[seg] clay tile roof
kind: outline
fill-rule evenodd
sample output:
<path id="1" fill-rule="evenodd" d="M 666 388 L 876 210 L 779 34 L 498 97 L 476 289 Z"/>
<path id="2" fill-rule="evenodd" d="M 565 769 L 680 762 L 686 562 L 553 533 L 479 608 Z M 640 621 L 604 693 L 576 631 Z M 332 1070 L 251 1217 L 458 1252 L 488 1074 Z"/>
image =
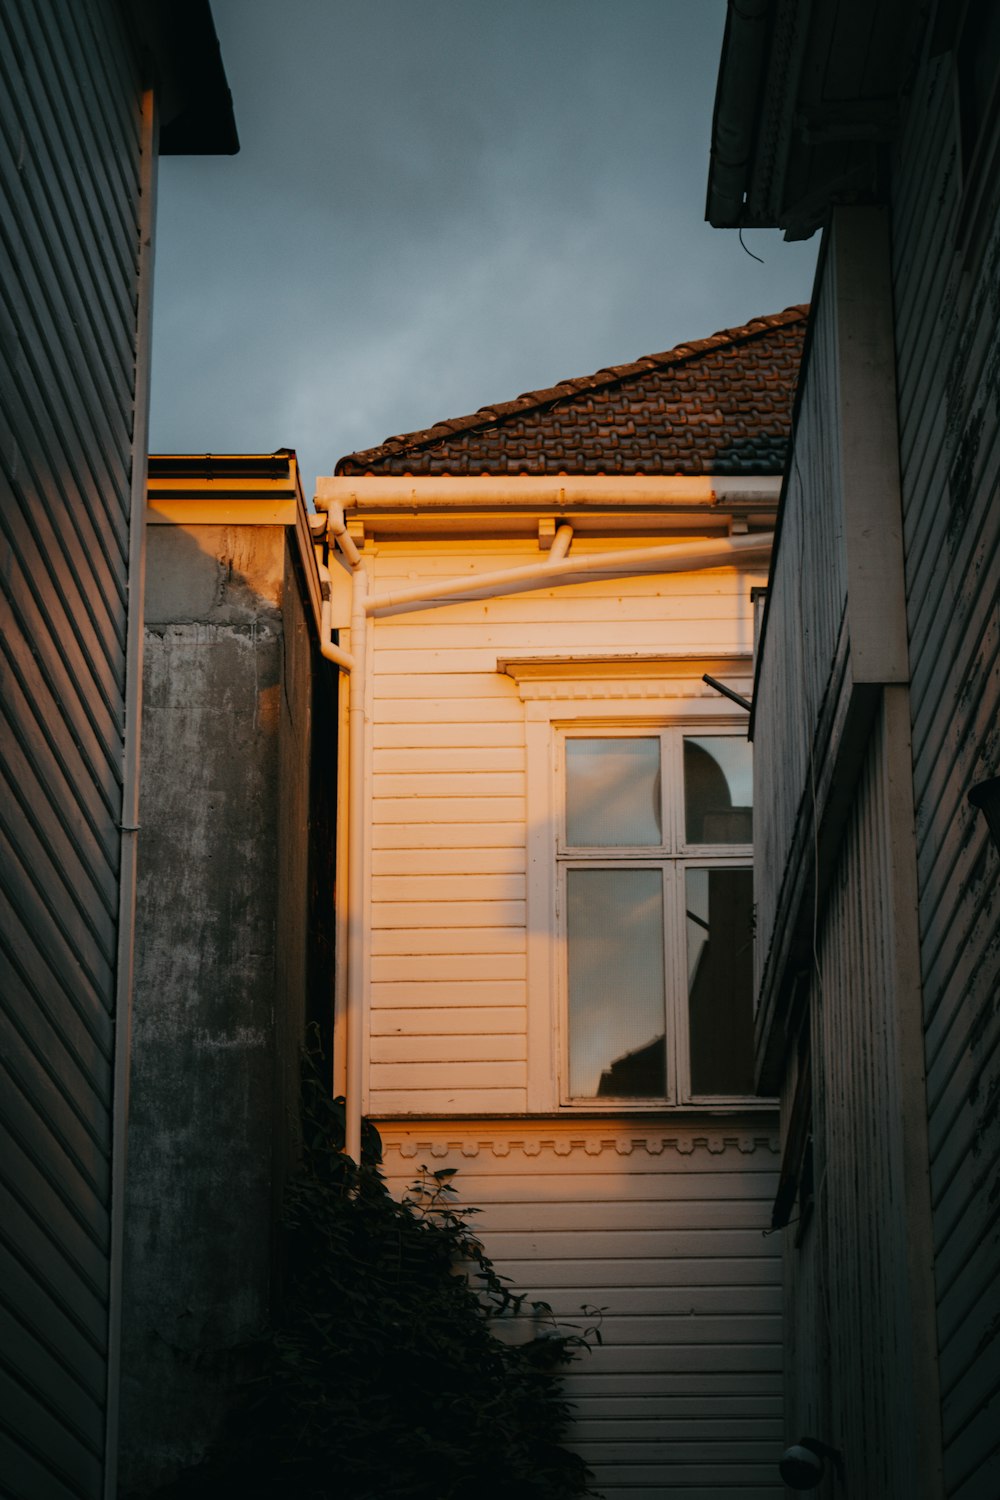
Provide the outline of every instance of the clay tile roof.
<path id="1" fill-rule="evenodd" d="M 336 465 L 337 474 L 436 474 L 585 473 L 754 475 L 782 472 L 809 307 L 796 306 L 632 362 L 607 368 L 414 432 L 386 439 L 381 445 L 345 456 Z"/>

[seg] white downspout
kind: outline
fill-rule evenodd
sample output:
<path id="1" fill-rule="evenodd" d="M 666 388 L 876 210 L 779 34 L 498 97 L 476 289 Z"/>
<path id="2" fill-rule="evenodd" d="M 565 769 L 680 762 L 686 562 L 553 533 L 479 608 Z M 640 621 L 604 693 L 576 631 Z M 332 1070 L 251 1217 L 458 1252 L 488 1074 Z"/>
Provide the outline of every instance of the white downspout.
<path id="1" fill-rule="evenodd" d="M 350 676 L 348 774 L 348 881 L 346 1050 L 347 1054 L 347 1075 L 345 1095 L 345 1152 L 356 1164 L 361 1164 L 361 1101 L 363 1081 L 365 834 L 366 753 L 367 749 L 365 702 L 366 689 L 367 575 L 359 557 L 352 576 L 351 644 L 355 667 Z"/>
<path id="2" fill-rule="evenodd" d="M 329 504 L 326 532 L 334 539 L 352 570 L 352 599 L 349 652 L 331 642 L 331 603 L 329 574 L 321 570 L 322 599 L 320 626 L 320 649 L 324 658 L 350 674 L 348 721 L 347 793 L 348 811 L 346 962 L 347 972 L 345 1126 L 345 1154 L 361 1165 L 361 1102 L 363 1082 L 364 1033 L 364 982 L 365 812 L 367 736 L 366 714 L 367 575 L 360 552 L 348 533 L 340 506 Z M 318 497 L 317 509 L 326 509 L 328 504 Z"/>

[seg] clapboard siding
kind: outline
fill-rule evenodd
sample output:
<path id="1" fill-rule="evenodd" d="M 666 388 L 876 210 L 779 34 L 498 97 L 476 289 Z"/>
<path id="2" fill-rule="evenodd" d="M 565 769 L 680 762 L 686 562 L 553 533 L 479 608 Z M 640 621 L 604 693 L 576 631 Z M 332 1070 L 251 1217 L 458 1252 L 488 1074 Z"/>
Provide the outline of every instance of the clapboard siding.
<path id="1" fill-rule="evenodd" d="M 836 383 L 830 379 L 837 369 L 837 311 L 835 291 L 828 276 L 818 290 L 812 317 L 811 344 L 802 374 L 794 434 L 794 459 L 786 484 L 778 543 L 773 563 L 754 700 L 754 821 L 756 925 L 755 961 L 758 990 L 774 959 L 772 950 L 781 911 L 795 905 L 796 885 L 803 878 L 790 859 L 800 816 L 814 798 L 828 744 L 816 743 L 818 722 L 825 703 L 838 689 L 838 666 L 847 595 L 847 581 L 841 521 L 843 498 Z"/>
<path id="2" fill-rule="evenodd" d="M 526 860 L 524 708 L 514 683 L 496 672 L 499 655 L 561 653 L 649 652 L 652 627 L 662 651 L 749 652 L 752 634 L 748 589 L 759 578 L 734 568 L 699 573 L 610 580 L 434 608 L 410 608 L 376 619 L 372 627 L 372 875 L 369 889 L 373 1028 L 394 1044 L 373 1039 L 370 1055 L 370 1107 L 375 1113 L 524 1109 L 526 1100 L 525 879 Z M 379 542 L 372 564 L 371 590 L 534 563 L 542 556 L 533 542 L 434 540 Z M 495 1032 L 483 1027 L 477 1012 L 496 1005 L 496 985 L 504 985 L 505 1021 Z M 592 541 L 576 544 L 581 554 L 620 545 Z M 396 1016 L 393 1033 L 385 1030 L 384 1014 Z"/>
<path id="3" fill-rule="evenodd" d="M 389 1184 L 399 1193 L 418 1177 L 420 1166 L 455 1166 L 459 1202 L 480 1208 L 474 1226 L 501 1273 L 512 1277 L 515 1287 L 549 1303 L 555 1320 L 581 1328 L 594 1318 L 583 1310 L 600 1308 L 602 1344 L 573 1363 L 565 1384 L 575 1415 L 566 1441 L 594 1468 L 596 1488 L 610 1500 L 667 1493 L 731 1500 L 781 1495 L 774 1462 L 781 1440 L 781 1263 L 776 1240 L 762 1238 L 774 1189 L 777 1158 L 773 1141 L 757 1129 L 734 1135 L 655 1127 L 639 1131 L 629 1122 L 540 1122 L 406 1126 L 396 1122 L 381 1124 Z M 525 1333 L 545 1326 L 525 1319 Z"/>
<path id="4" fill-rule="evenodd" d="M 813 1416 L 837 1435 L 845 1457 L 848 1487 L 902 1495 L 917 1493 L 918 1456 L 911 1440 L 920 1423 L 914 1384 L 913 1317 L 907 1278 L 905 1187 L 900 1120 L 904 1117 L 893 927 L 895 910 L 888 732 L 880 716 L 872 734 L 818 938 L 818 964 L 811 1010 L 813 1021 L 814 1130 L 817 1143 L 815 1216 L 802 1251 L 788 1251 L 797 1273 L 792 1289 L 789 1386 L 798 1392 L 796 1417 Z M 864 1142 L 864 1170 L 859 1172 L 857 1142 Z"/>
<path id="5" fill-rule="evenodd" d="M 1000 276 L 1000 232 L 995 184 L 991 196 L 992 218 L 969 266 L 955 237 L 963 184 L 953 55 L 946 54 L 926 66 L 917 84 L 895 171 L 894 259 L 912 700 L 917 843 L 946 1494 L 971 1499 L 1000 1489 L 996 1433 L 1000 1415 L 996 1347 L 1000 1319 L 1000 1254 L 996 1234 L 996 1193 L 1000 1175 L 1000 1017 L 995 1003 L 1000 961 L 1000 912 L 994 899 L 998 860 L 981 817 L 965 800 L 970 785 L 997 773 L 996 710 L 1000 663 L 997 590 L 1000 573 L 1000 446 L 997 404 L 998 334 L 994 292 Z"/>
<path id="6" fill-rule="evenodd" d="M 0 873 L 4 966 L 0 996 L 5 1140 L 0 1155 L 0 1314 L 5 1359 L 3 1487 L 12 1494 L 95 1498 L 102 1493 L 105 1431 L 112 1061 L 123 735 L 128 536 L 136 348 L 141 96 L 137 58 L 118 5 L 87 0 L 75 5 L 9 0 L 0 16 L 0 176 L 5 200 L 0 222 L 0 379 L 5 397 L 0 442 L 0 566 L 4 634 L 0 670 L 4 715 L 4 859 Z"/>

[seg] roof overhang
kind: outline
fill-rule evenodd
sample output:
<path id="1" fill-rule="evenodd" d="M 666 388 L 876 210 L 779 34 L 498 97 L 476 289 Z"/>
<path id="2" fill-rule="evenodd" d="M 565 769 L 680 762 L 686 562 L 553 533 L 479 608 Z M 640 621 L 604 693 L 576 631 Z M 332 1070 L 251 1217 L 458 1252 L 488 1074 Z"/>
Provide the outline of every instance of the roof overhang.
<path id="1" fill-rule="evenodd" d="M 128 7 L 140 40 L 152 62 L 160 123 L 159 154 L 226 155 L 238 153 L 239 145 L 231 94 L 228 86 L 209 0 L 129 0 Z"/>
<path id="2" fill-rule="evenodd" d="M 725 534 L 734 529 L 769 529 L 773 526 L 781 487 L 781 476 L 750 476 L 564 475 L 382 476 L 328 476 L 317 480 L 317 497 L 341 506 L 352 534 L 359 538 L 423 535 L 540 537 L 561 521 L 569 521 L 580 535 L 678 533 Z"/>
<path id="3" fill-rule="evenodd" d="M 714 110 L 706 218 L 716 227 L 779 227 L 789 239 L 807 238 L 824 222 L 831 204 L 878 201 L 883 147 L 896 133 L 900 96 L 931 7 L 931 0 L 729 0 Z"/>

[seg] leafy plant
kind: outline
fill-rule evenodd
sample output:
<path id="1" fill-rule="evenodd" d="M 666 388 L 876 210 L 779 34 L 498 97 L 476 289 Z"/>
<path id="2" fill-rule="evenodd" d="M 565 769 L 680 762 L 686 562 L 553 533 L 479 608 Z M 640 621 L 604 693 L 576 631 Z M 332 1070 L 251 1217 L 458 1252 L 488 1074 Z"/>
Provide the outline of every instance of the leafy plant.
<path id="1" fill-rule="evenodd" d="M 252 1386 L 252 1396 L 217 1460 L 178 1493 L 192 1495 L 238 1485 L 244 1496 L 327 1500 L 568 1500 L 593 1494 L 583 1460 L 559 1445 L 570 1414 L 557 1374 L 578 1353 L 601 1339 L 596 1322 L 579 1330 L 558 1328 L 547 1305 L 514 1292 L 496 1270 L 468 1222 L 476 1210 L 457 1206 L 452 1168 L 422 1173 L 402 1202 L 392 1198 L 378 1169 L 381 1142 L 369 1127 L 360 1168 L 343 1155 L 343 1102 L 329 1098 L 315 1065 L 305 1071 L 303 1157 L 286 1201 L 284 1286 L 281 1320 L 260 1346 L 261 1372 Z M 494 1330 L 530 1309 L 536 1332 L 524 1342 L 505 1342 Z"/>

